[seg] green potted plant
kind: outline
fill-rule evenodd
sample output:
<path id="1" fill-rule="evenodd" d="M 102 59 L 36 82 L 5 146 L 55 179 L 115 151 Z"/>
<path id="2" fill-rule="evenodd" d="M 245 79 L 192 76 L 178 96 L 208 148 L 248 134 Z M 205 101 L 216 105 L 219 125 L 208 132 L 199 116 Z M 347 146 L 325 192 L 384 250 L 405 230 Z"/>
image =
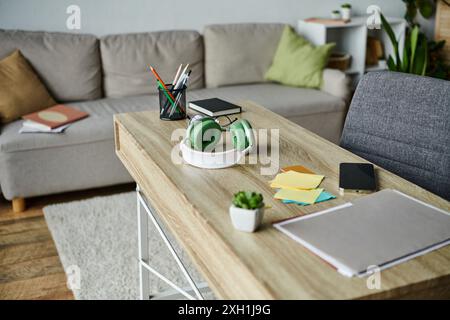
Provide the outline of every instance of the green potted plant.
<path id="1" fill-rule="evenodd" d="M 341 6 L 341 11 L 342 19 L 345 21 L 350 21 L 351 19 L 351 11 L 352 7 L 351 4 L 347 3 L 346 3 L 342 5 Z"/>
<path id="2" fill-rule="evenodd" d="M 241 191 L 234 194 L 231 206 L 230 205 L 229 211 L 232 222 L 234 228 L 241 231 L 250 232 L 254 232 L 258 228 L 261 223 L 263 217 L 264 211 L 264 206 L 263 197 L 261 194 L 254 192 L 247 192 Z"/>
<path id="3" fill-rule="evenodd" d="M 337 20 L 341 19 L 341 14 L 339 10 L 333 10 L 331 13 L 331 19 Z"/>
<path id="4" fill-rule="evenodd" d="M 446 61 L 443 54 L 445 44 L 445 40 L 436 41 L 428 38 L 425 32 L 421 28 L 418 17 L 426 20 L 432 18 L 434 13 L 436 0 L 402 0 L 406 6 L 405 18 L 408 23 L 408 27 L 406 32 L 404 50 L 403 55 L 394 56 L 389 64 L 389 70 L 411 73 L 421 74 L 432 77 L 450 80 L 450 65 Z M 393 46 L 398 46 L 398 40 L 392 37 L 389 33 L 391 28 L 388 22 L 384 20 L 383 26 L 390 38 Z M 450 6 L 450 2 L 447 0 L 442 1 Z M 410 60 L 414 57 L 413 61 Z"/>

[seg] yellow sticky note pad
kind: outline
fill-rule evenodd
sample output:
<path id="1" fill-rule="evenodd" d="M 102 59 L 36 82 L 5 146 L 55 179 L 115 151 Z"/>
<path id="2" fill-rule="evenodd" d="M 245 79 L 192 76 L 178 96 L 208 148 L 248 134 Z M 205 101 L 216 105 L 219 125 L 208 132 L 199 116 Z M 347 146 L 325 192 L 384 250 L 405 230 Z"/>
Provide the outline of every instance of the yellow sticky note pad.
<path id="1" fill-rule="evenodd" d="M 293 171 L 289 171 L 287 172 L 278 174 L 275 178 L 271 183 L 271 188 L 279 188 L 296 190 L 299 189 L 313 189 L 317 188 L 324 178 L 324 176 L 322 175 L 309 174 L 301 173 Z"/>
<path id="2" fill-rule="evenodd" d="M 282 189 L 277 192 L 274 197 L 275 199 L 286 200 L 291 200 L 299 202 L 311 204 L 315 203 L 315 202 L 323 190 L 323 188 L 319 188 L 321 189 L 305 190 L 298 190 Z"/>
<path id="3" fill-rule="evenodd" d="M 319 188 L 321 189 L 305 190 L 298 190 L 282 189 L 277 192 L 274 197 L 275 199 L 286 200 L 291 200 L 299 202 L 307 203 L 311 204 L 315 203 L 315 202 L 323 190 L 323 188 Z"/>

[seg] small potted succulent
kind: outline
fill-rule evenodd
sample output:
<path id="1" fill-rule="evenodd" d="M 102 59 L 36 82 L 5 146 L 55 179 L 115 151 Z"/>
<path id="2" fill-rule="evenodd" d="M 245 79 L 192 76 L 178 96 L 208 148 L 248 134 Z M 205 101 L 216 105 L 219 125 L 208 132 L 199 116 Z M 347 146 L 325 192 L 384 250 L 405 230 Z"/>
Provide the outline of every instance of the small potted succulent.
<path id="1" fill-rule="evenodd" d="M 352 7 L 351 4 L 347 3 L 346 3 L 342 5 L 341 6 L 341 11 L 342 19 L 345 21 L 350 21 L 351 19 L 351 11 Z"/>
<path id="2" fill-rule="evenodd" d="M 258 228 L 261 223 L 263 217 L 264 211 L 264 206 L 263 197 L 261 194 L 253 192 L 247 192 L 241 191 L 233 195 L 232 203 L 229 210 L 232 222 L 234 228 L 241 231 L 250 232 L 254 232 Z"/>
<path id="3" fill-rule="evenodd" d="M 333 10 L 331 13 L 331 19 L 337 20 L 341 19 L 341 14 L 339 10 Z"/>

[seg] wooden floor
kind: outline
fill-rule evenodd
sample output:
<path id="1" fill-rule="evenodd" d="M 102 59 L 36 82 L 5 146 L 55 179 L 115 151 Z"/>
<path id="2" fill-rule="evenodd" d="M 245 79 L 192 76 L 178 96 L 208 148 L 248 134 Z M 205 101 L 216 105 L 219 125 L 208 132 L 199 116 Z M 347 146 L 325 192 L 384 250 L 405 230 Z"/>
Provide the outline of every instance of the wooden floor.
<path id="1" fill-rule="evenodd" d="M 66 277 L 58 256 L 57 251 L 45 221 L 42 209 L 45 205 L 83 199 L 101 195 L 108 195 L 132 190 L 134 186 L 130 184 L 112 187 L 27 199 L 27 210 L 19 214 L 13 213 L 11 209 L 11 203 L 0 196 L 0 299 L 73 299 L 72 292 L 66 287 Z"/>

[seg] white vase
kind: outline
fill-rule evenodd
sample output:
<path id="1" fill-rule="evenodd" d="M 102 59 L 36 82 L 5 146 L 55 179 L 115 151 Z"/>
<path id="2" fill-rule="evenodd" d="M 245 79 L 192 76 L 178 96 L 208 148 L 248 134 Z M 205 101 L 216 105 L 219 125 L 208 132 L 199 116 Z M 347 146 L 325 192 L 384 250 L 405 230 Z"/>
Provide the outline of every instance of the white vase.
<path id="1" fill-rule="evenodd" d="M 351 19 L 351 8 L 341 8 L 341 15 L 343 20 L 346 21 L 350 21 Z"/>
<path id="2" fill-rule="evenodd" d="M 331 19 L 337 20 L 341 19 L 341 13 L 339 12 L 331 12 Z"/>
<path id="3" fill-rule="evenodd" d="M 241 208 L 231 205 L 229 211 L 232 223 L 235 229 L 246 232 L 254 232 L 261 224 L 264 213 L 264 206 L 258 209 L 250 210 Z"/>

